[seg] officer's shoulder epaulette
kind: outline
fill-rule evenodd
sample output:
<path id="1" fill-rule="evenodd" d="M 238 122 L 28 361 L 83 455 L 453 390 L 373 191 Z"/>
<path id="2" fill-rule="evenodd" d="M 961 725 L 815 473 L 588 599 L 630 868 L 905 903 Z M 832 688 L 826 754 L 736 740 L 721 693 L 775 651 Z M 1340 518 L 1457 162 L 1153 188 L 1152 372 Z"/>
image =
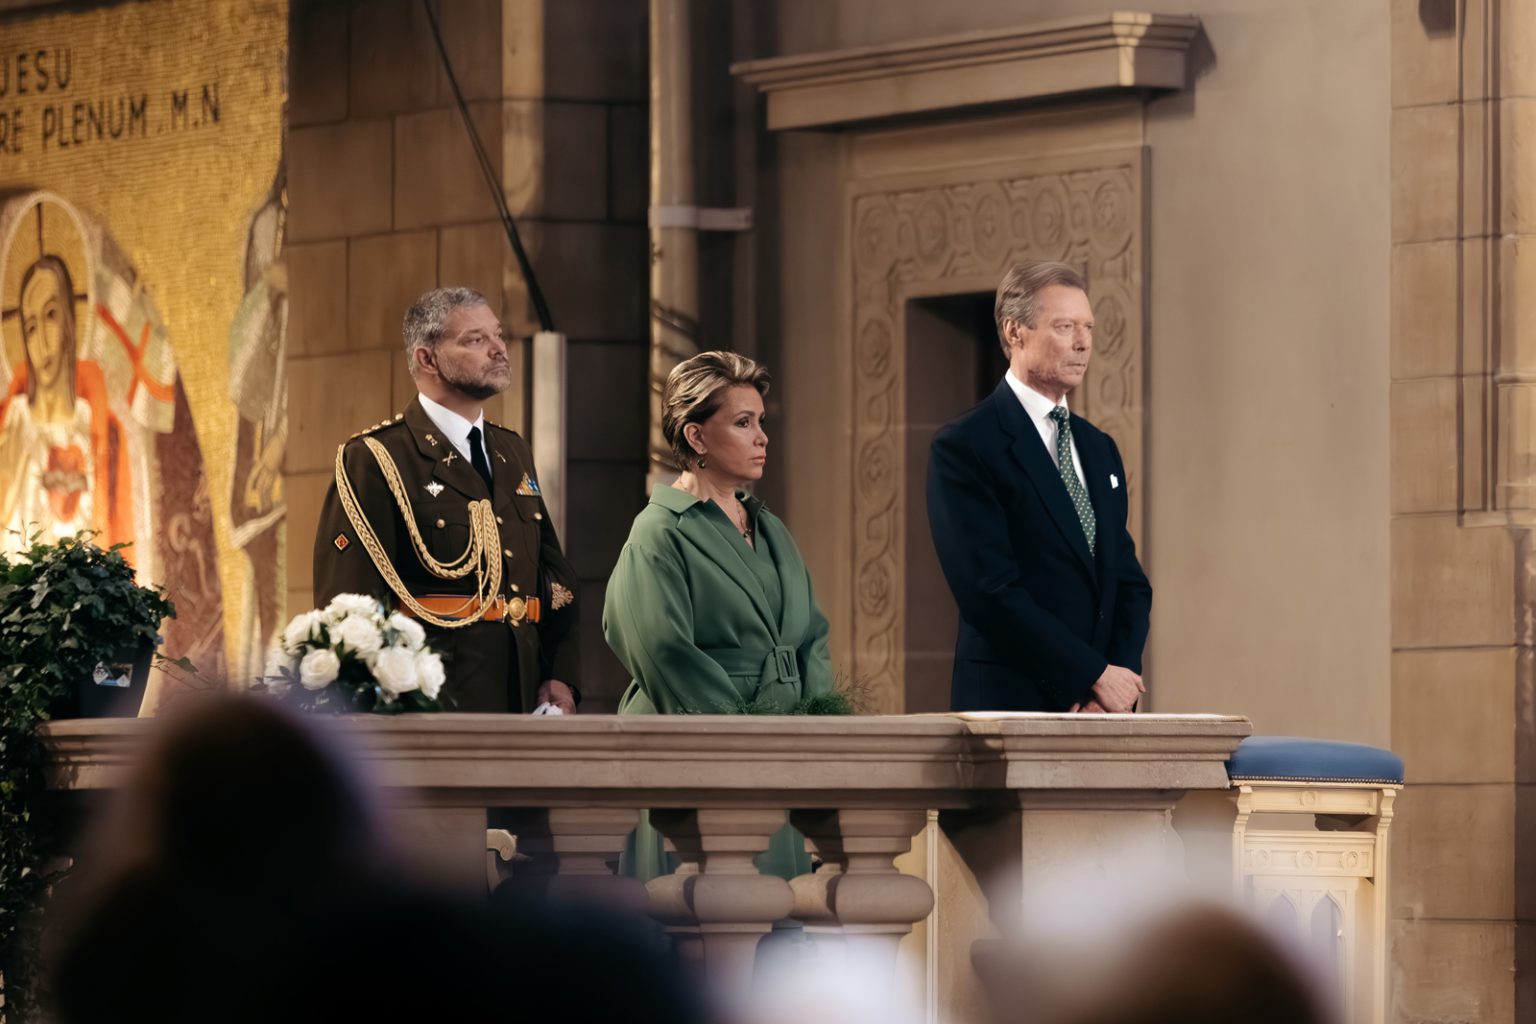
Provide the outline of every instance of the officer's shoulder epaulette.
<path id="1" fill-rule="evenodd" d="M 511 428 L 487 419 L 485 421 L 488 426 L 492 427 L 515 436 L 520 436 L 517 432 Z"/>
<path id="2" fill-rule="evenodd" d="M 372 435 L 389 427 L 402 423 L 403 419 L 403 413 L 395 415 L 393 418 L 382 421 L 351 435 L 350 440 L 355 440 L 362 437 Z"/>

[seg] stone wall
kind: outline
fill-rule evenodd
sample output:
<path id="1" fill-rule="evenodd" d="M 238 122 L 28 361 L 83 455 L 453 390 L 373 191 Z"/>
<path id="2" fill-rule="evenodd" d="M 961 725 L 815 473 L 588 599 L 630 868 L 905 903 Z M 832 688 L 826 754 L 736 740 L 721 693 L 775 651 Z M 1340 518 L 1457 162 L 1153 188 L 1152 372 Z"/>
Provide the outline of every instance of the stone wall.
<path id="1" fill-rule="evenodd" d="M 1259 729 L 1389 743 L 1408 760 L 1409 782 L 1393 829 L 1394 1020 L 1512 1022 L 1536 1011 L 1523 866 L 1529 861 L 1530 691 L 1531 358 L 1524 296 L 1533 223 L 1526 135 L 1536 83 L 1536 17 L 1522 0 L 1144 0 L 1139 9 L 1200 16 L 1206 33 L 1187 88 L 1145 106 L 1148 217 L 1147 560 L 1158 594 L 1151 654 L 1155 709 L 1248 714 Z M 532 330 L 521 280 L 481 189 L 415 3 L 308 2 L 295 4 L 291 111 L 292 440 L 288 464 L 294 538 L 309 536 L 336 442 L 394 412 L 411 393 L 399 352 L 398 317 L 416 292 L 463 280 L 499 297 L 515 331 Z M 610 709 L 624 681 L 600 637 L 601 583 L 643 498 L 645 423 L 645 5 L 639 0 L 463 0 L 443 6 L 449 42 L 561 328 L 571 334 L 569 547 L 587 584 L 583 643 L 593 709 Z M 833 268 L 846 257 L 840 213 L 851 148 L 842 134 L 756 132 L 742 122 L 761 113 L 739 93 L 711 108 L 701 163 L 735 171 L 736 195 L 708 174 L 701 200 L 754 204 L 758 228 L 730 244 L 730 268 L 714 262 L 702 319 L 774 367 L 774 474 L 763 490 L 796 532 L 833 625 L 834 652 L 846 639 L 854 600 L 847 364 L 830 348 L 848 299 Z M 739 1 L 715 28 L 742 60 L 1016 24 L 1023 16 L 1013 0 L 941 5 L 915 0 L 783 0 L 771 9 Z M 308 604 L 309 549 L 296 540 L 290 560 L 291 606 Z M 1042 0 L 1029 19 L 1101 12 L 1080 0 Z M 524 394 L 502 402 L 504 422 L 525 423 Z"/>
<path id="2" fill-rule="evenodd" d="M 1143 0 L 1134 10 L 1200 17 L 1205 36 L 1195 42 L 1187 88 L 1146 103 L 1148 237 L 1145 522 L 1139 538 L 1156 593 L 1149 658 L 1152 708 L 1161 711 L 1227 711 L 1252 717 L 1257 730 L 1386 743 L 1389 733 L 1388 390 L 1388 22 L 1386 5 L 1372 0 Z M 761 342 L 786 370 L 779 444 L 790 454 L 784 506 L 832 615 L 835 648 L 857 589 L 849 555 L 845 388 L 825 345 L 848 300 L 824 254 L 837 252 L 839 185 L 848 158 L 844 135 L 786 131 L 771 142 L 782 215 L 759 231 L 759 266 L 778 275 L 765 279 L 758 307 L 778 311 L 780 331 Z M 913 0 L 782 0 L 773 30 L 754 35 L 742 59 L 830 50 L 1104 13 L 1103 6 L 1081 0 L 936 4 Z M 935 614 L 954 614 L 940 593 Z"/>
<path id="3" fill-rule="evenodd" d="M 301 0 L 292 7 L 290 124 L 291 438 L 286 469 L 291 498 L 290 609 L 311 606 L 311 539 L 338 443 L 400 410 L 414 393 L 401 348 L 400 316 L 420 293 L 439 284 L 475 286 L 498 304 L 511 335 L 525 340 L 537 327 L 525 286 L 473 155 L 421 6 L 416 0 Z M 647 75 L 646 6 L 643 0 L 455 0 L 437 5 L 450 58 L 519 227 L 558 329 L 569 336 L 569 462 L 565 545 L 583 579 L 584 688 L 595 710 L 611 710 L 625 681 L 600 637 L 602 586 L 643 497 L 645 425 Z M 512 389 L 488 407 L 489 418 L 526 431 L 528 378 L 521 372 Z M 515 368 L 526 370 L 527 344 L 520 340 L 511 354 Z"/>
<path id="4" fill-rule="evenodd" d="M 1533 368 L 1528 293 L 1536 219 L 1528 198 L 1536 82 L 1536 12 L 1522 0 L 1470 0 L 1466 3 L 1394 0 L 1392 83 L 1392 745 L 1406 759 L 1409 784 L 1398 807 L 1393 903 L 1397 1019 L 1405 1021 L 1527 1021 L 1536 1011 L 1536 976 L 1530 927 L 1531 781 L 1531 456 L 1533 440 L 1526 412 Z"/>
<path id="5" fill-rule="evenodd" d="M 1207 37 L 1186 90 L 1146 104 L 1150 229 L 1147 561 L 1158 593 L 1151 651 L 1154 708 L 1249 714 L 1260 732 L 1294 732 L 1389 744 L 1407 759 L 1409 785 L 1397 808 L 1391 883 L 1392 1019 L 1405 1022 L 1521 1021 L 1536 1013 L 1536 945 L 1530 930 L 1532 679 L 1533 380 L 1531 159 L 1536 87 L 1536 9 L 1524 0 L 1346 2 L 1146 1 L 1139 9 L 1199 15 Z M 846 451 L 817 444 L 827 426 L 797 408 L 826 408 L 840 381 L 812 370 L 814 325 L 835 320 L 846 301 L 835 278 L 804 267 L 801 253 L 836 251 L 829 220 L 850 153 L 841 137 L 799 132 L 775 141 L 784 215 L 763 265 L 782 264 L 783 363 L 804 368 L 784 404 L 796 467 L 786 504 L 793 522 L 842 522 L 847 487 L 796 484 L 834 474 Z M 1016 4 L 983 0 L 962 6 L 852 0 L 783 0 L 776 35 L 746 57 L 808 52 L 1007 25 L 1021 20 Z M 834 617 L 856 597 L 842 543 L 805 545 Z M 1076 0 L 1032 4 L 1031 19 L 1097 12 Z"/>

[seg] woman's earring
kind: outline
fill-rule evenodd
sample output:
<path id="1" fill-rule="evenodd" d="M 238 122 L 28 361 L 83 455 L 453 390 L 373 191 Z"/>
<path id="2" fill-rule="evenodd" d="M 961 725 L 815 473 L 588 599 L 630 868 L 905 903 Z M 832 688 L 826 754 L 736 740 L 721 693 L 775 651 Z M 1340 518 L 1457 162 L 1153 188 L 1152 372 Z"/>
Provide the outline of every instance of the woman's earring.
<path id="1" fill-rule="evenodd" d="M 704 469 L 707 465 L 707 455 L 701 454 L 698 458 L 698 469 Z"/>

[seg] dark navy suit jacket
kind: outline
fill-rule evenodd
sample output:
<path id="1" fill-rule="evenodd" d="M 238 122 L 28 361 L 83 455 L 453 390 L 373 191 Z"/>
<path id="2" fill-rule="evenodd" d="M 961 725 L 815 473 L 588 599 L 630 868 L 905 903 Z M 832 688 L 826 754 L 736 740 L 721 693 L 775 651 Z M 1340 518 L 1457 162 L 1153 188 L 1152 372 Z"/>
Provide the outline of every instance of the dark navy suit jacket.
<path id="1" fill-rule="evenodd" d="M 960 621 L 952 678 L 953 710 L 1063 711 L 1092 697 L 1091 687 L 1110 663 L 1140 673 L 1153 595 L 1127 530 L 1128 505 L 1125 468 L 1112 438 L 1074 414 L 1070 424 L 1097 521 L 1096 550 L 1091 555 L 1081 524 L 1053 459 L 1016 395 L 1004 380 L 990 397 L 938 432 L 931 446 L 927 485 L 929 519 L 936 550 L 959 609 Z"/>

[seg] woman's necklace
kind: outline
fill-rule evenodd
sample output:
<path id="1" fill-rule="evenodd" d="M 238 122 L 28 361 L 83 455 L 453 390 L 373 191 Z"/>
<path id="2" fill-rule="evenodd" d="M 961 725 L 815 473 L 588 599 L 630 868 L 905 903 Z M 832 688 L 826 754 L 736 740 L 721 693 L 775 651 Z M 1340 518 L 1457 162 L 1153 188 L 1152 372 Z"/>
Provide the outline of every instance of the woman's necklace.
<path id="1" fill-rule="evenodd" d="M 747 509 L 740 499 L 732 497 L 732 503 L 742 513 L 739 523 L 734 511 L 730 511 L 727 503 L 723 503 L 717 498 L 712 499 L 707 488 L 703 487 L 700 481 L 695 476 L 688 487 L 681 488 L 702 501 L 712 501 L 726 514 L 728 519 L 747 544 L 755 548 L 754 532 Z"/>
<path id="2" fill-rule="evenodd" d="M 753 529 L 750 522 L 750 517 L 743 503 L 737 498 L 735 506 L 741 510 L 741 521 L 737 522 L 734 515 L 730 516 L 733 525 L 749 545 L 753 544 Z"/>

